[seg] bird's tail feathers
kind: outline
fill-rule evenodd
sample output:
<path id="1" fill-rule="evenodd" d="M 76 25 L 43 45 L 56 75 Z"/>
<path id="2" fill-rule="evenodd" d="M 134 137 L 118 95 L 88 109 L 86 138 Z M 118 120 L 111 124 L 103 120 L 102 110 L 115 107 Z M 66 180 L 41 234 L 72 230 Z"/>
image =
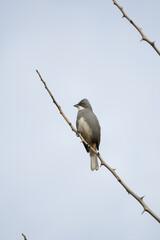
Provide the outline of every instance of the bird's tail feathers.
<path id="1" fill-rule="evenodd" d="M 91 170 L 93 171 L 94 170 L 98 170 L 99 168 L 98 164 L 97 155 L 91 150 L 90 151 L 91 166 Z M 92 146 L 92 147 L 96 152 L 96 145 L 95 142 Z"/>

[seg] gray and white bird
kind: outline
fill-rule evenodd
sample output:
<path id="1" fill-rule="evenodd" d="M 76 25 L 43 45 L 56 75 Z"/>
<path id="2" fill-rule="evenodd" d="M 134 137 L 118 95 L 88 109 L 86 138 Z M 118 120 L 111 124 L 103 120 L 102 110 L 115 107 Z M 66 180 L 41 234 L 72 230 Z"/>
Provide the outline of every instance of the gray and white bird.
<path id="1" fill-rule="evenodd" d="M 83 99 L 77 104 L 73 106 L 78 108 L 78 111 L 76 125 L 78 132 L 80 132 L 82 136 L 87 142 L 94 150 L 99 150 L 100 138 L 100 131 L 101 131 L 99 122 L 95 114 L 93 113 L 91 105 L 87 99 Z M 98 170 L 99 168 L 97 159 L 97 155 L 85 144 L 83 143 L 85 147 L 87 152 L 90 152 L 91 166 L 91 170 Z"/>

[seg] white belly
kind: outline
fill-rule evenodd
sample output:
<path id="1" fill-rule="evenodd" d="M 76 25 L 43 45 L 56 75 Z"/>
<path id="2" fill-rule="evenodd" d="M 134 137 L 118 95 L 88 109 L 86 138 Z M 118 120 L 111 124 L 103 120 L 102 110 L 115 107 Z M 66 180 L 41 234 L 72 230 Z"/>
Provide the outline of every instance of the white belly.
<path id="1" fill-rule="evenodd" d="M 91 140 L 92 133 L 91 129 L 90 129 L 88 124 L 84 119 L 82 116 L 79 120 L 78 129 L 78 130 L 82 135 L 87 142 L 89 143 Z"/>

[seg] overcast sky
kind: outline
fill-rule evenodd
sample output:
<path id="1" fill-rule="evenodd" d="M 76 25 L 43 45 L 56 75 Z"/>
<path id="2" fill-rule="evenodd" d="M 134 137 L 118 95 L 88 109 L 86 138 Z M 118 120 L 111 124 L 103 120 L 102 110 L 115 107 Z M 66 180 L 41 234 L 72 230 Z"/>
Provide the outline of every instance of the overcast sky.
<path id="1" fill-rule="evenodd" d="M 160 218 L 160 57 L 149 44 L 140 41 L 140 35 L 127 20 L 123 18 L 121 13 L 111 0 L 37 0 L 33 1 L 1 0 L 0 7 L 0 27 L 1 31 L 0 44 L 1 57 L 0 62 L 1 75 L 0 88 L 0 107 L 1 111 L 0 126 L 0 189 L 1 195 L 0 206 L 0 240 L 14 240 L 23 239 L 22 232 L 26 235 L 28 240 L 83 240 L 113 240 L 117 239 L 142 240 L 160 240 L 160 227 L 158 222 L 147 213 L 141 214 L 143 210 L 142 206 L 128 194 L 106 168 L 102 167 L 96 172 L 90 171 L 90 160 L 80 140 L 70 128 L 59 113 L 35 71 L 37 68 L 66 115 L 75 127 L 77 111 L 73 106 L 85 97 L 89 100 L 100 122 L 102 134 L 100 148 L 100 152 L 106 162 L 113 167 L 128 186 L 140 196 L 145 195 L 145 202 Z M 160 1 L 133 0 L 127 1 L 118 0 L 119 4 L 123 6 L 129 17 L 141 27 L 150 40 L 156 40 L 156 45 L 160 50 Z"/>

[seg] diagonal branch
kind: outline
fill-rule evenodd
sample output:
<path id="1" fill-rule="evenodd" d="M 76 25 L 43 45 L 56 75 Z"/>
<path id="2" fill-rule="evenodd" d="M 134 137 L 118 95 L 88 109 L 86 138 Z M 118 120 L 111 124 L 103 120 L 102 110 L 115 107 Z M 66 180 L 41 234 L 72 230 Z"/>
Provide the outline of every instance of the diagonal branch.
<path id="1" fill-rule="evenodd" d="M 127 15 L 123 9 L 123 7 L 122 7 L 114 0 L 113 1 L 114 5 L 115 5 L 119 8 L 123 15 L 123 17 L 127 19 L 137 30 L 141 35 L 142 37 L 141 41 L 145 41 L 149 43 L 160 56 L 160 52 L 159 50 L 155 45 L 155 41 L 153 41 L 153 42 L 146 37 L 143 32 L 141 28 L 136 25 Z"/>
<path id="2" fill-rule="evenodd" d="M 143 200 L 144 196 L 142 197 L 140 197 L 131 190 L 122 180 L 118 175 L 115 170 L 115 169 L 112 168 L 104 161 L 99 152 L 95 151 L 85 140 L 80 133 L 76 130 L 68 119 L 65 115 L 61 108 L 58 104 L 50 91 L 47 86 L 45 82 L 42 78 L 38 70 L 36 70 L 37 74 L 38 74 L 40 79 L 44 85 L 45 87 L 52 99 L 54 104 L 56 105 L 60 113 L 69 125 L 74 132 L 80 137 L 83 143 L 84 143 L 97 155 L 101 162 L 101 167 L 102 165 L 104 166 L 111 172 L 121 185 L 125 188 L 127 192 L 133 196 L 142 206 L 144 210 L 143 209 L 142 215 L 145 211 L 147 212 L 153 217 L 160 223 L 160 219 L 146 204 Z"/>

